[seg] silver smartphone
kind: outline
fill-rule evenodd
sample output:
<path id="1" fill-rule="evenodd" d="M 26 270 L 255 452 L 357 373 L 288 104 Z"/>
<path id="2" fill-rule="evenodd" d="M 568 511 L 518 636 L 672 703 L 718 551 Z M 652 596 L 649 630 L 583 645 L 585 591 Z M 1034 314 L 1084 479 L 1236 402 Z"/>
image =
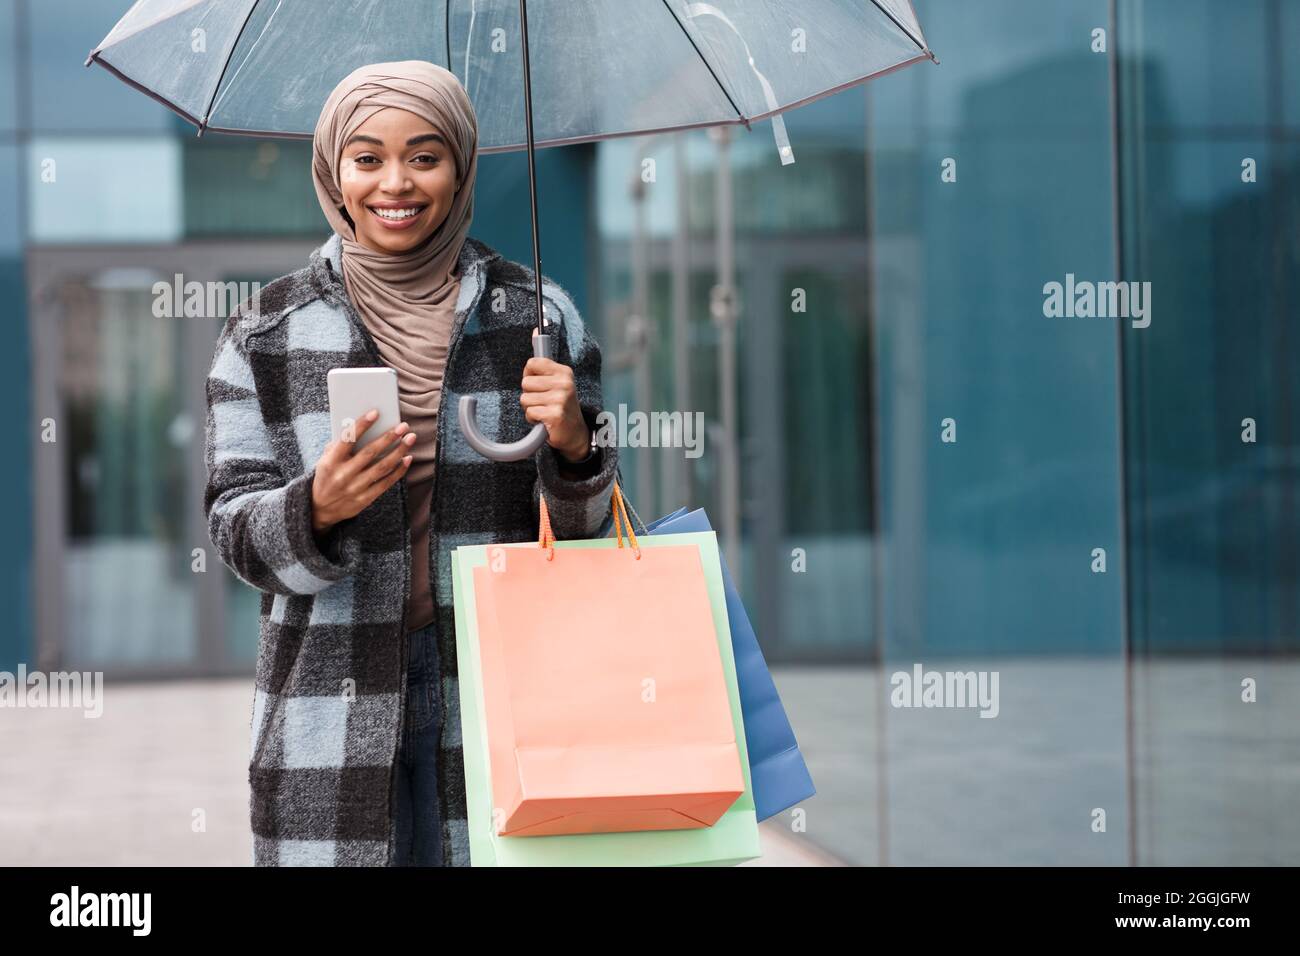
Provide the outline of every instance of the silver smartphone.
<path id="1" fill-rule="evenodd" d="M 401 421 L 396 371 L 388 367 L 332 368 L 327 374 L 332 440 L 338 441 L 346 434 L 356 441 L 353 453 L 375 441 Z M 372 408 L 379 411 L 379 418 L 361 434 L 360 430 L 360 418 Z M 395 447 L 394 442 L 381 451 L 385 455 Z"/>

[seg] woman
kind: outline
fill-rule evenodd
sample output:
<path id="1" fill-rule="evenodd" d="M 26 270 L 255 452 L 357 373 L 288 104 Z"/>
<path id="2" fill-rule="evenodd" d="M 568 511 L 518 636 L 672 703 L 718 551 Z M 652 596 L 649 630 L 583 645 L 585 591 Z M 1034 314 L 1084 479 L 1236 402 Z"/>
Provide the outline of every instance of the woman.
<path id="1" fill-rule="evenodd" d="M 262 595 L 250 749 L 251 819 L 257 865 L 464 865 L 469 864 L 449 550 L 461 544 L 537 540 L 539 495 L 544 495 L 555 538 L 597 537 L 607 533 L 617 453 L 592 442 L 601 408 L 600 352 L 565 290 L 543 276 L 547 331 L 556 338 L 555 360 L 531 357 L 536 311 L 534 274 L 469 236 L 477 161 L 477 122 L 467 95 L 452 73 L 429 62 L 406 61 L 365 66 L 343 79 L 325 102 L 314 135 L 313 174 L 317 196 L 334 233 L 302 270 L 271 282 L 230 316 L 218 341 L 208 380 L 206 515 L 221 560 Z M 330 368 L 378 365 L 396 368 L 403 423 L 353 455 L 357 442 L 331 442 L 326 377 Z M 549 440 L 531 460 L 490 462 L 467 446 L 454 417 L 459 395 L 477 395 L 481 428 L 489 438 L 512 441 L 542 421 Z M 357 423 L 355 439 L 368 438 L 369 418 Z"/>

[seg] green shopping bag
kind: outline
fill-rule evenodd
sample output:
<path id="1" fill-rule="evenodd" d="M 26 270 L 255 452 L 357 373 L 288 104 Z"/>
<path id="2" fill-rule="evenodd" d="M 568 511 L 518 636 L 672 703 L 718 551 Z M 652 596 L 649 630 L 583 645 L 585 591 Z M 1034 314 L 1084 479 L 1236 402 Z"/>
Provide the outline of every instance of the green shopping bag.
<path id="1" fill-rule="evenodd" d="M 451 553 L 462 730 L 471 861 L 476 866 L 732 865 L 760 855 L 756 816 L 716 536 L 712 531 L 637 538 L 641 547 L 698 545 L 726 679 L 728 699 L 743 770 L 745 791 L 714 825 L 706 828 L 544 836 L 499 836 L 495 833 L 489 757 L 482 683 L 478 672 L 479 654 L 472 568 L 487 564 L 491 548 L 537 548 L 536 541 L 502 545 L 459 546 Z M 610 548 L 618 546 L 614 538 L 554 542 L 557 548 Z"/>

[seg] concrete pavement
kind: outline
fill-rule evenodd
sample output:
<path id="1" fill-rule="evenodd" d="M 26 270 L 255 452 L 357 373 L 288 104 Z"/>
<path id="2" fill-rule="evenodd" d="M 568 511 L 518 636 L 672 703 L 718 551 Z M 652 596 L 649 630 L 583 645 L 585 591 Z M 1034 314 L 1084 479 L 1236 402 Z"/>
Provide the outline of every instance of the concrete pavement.
<path id="1" fill-rule="evenodd" d="M 72 709 L 0 709 L 0 865 L 134 866 L 174 865 L 245 866 L 251 861 L 251 837 L 248 827 L 247 755 L 252 679 L 123 684 L 106 686 L 102 717 L 91 719 Z M 764 858 L 745 865 L 820 866 L 836 863 L 821 850 L 791 833 L 785 821 L 772 821 L 760 827 Z"/>

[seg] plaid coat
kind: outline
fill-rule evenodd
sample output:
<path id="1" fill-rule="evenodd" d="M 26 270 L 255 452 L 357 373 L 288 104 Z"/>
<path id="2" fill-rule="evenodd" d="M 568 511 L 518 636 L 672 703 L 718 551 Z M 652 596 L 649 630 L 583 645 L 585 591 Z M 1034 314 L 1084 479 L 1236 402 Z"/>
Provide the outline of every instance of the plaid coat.
<path id="1" fill-rule="evenodd" d="M 382 365 L 380 355 L 341 283 L 341 239 L 335 234 L 311 254 L 309 266 L 271 282 L 230 314 L 219 337 L 207 381 L 205 506 L 210 536 L 225 566 L 262 594 L 250 737 L 250 803 L 255 865 L 390 865 L 395 843 L 393 785 L 406 693 L 407 638 L 404 618 L 411 563 L 405 477 L 358 515 L 316 540 L 312 532 L 310 493 L 316 464 L 330 436 L 326 375 L 330 368 Z M 490 462 L 467 445 L 456 423 L 460 395 L 477 395 L 480 427 L 488 438 L 511 441 L 531 429 L 519 400 L 523 366 L 532 353 L 535 306 L 532 272 L 470 237 L 461 253 L 461 285 L 438 416 L 438 449 L 430 518 L 430 570 L 441 671 L 442 730 L 438 766 L 444 861 L 467 866 L 469 857 L 449 552 L 461 544 L 518 542 L 539 537 L 538 490 L 544 490 L 556 539 L 604 537 L 612 527 L 609 507 L 618 449 L 602 446 L 586 466 L 566 470 L 549 444 L 522 462 Z M 565 290 L 544 276 L 543 293 L 557 361 L 573 367 L 581 408 L 594 435 L 601 406 L 601 352 Z"/>

